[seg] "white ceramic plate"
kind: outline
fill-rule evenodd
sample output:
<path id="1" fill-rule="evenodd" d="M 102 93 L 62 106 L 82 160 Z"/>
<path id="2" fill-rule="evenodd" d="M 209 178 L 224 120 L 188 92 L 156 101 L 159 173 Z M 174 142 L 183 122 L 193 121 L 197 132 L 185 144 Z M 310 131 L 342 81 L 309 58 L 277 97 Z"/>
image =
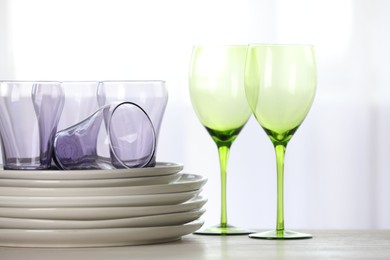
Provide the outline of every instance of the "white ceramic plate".
<path id="1" fill-rule="evenodd" d="M 192 233 L 197 230 L 203 225 L 204 221 L 197 220 L 190 223 L 182 225 L 151 227 L 123 228 L 93 229 L 48 229 L 44 230 L 22 229 L 0 229 L 0 246 L 23 247 L 96 247 L 119 246 L 153 244 L 178 240 L 183 236 Z"/>
<path id="2" fill-rule="evenodd" d="M 208 200 L 200 196 L 199 196 L 188 201 L 179 204 L 169 205 L 136 207 L 79 207 L 49 208 L 26 208 L 4 207 L 0 208 L 0 217 L 19 218 L 43 219 L 62 220 L 99 220 L 112 219 L 127 218 L 147 216 L 163 214 L 177 213 L 199 209 L 203 207 Z"/>
<path id="3" fill-rule="evenodd" d="M 0 217 L 19 218 L 51 219 L 58 220 L 101 220 L 108 219 L 129 218 L 147 216 L 165 214 L 176 213 L 200 209 L 206 204 L 207 200 L 200 196 L 179 204 L 158 206 L 134 207 L 87 207 L 75 208 L 71 207 L 61 208 L 24 208 L 2 207 L 0 211 Z"/>
<path id="4" fill-rule="evenodd" d="M 193 221 L 201 217 L 205 211 L 204 209 L 200 209 L 191 211 L 159 215 L 147 216 L 131 218 L 112 219 L 106 220 L 60 220 L 38 219 L 12 218 L 4 218 L 0 217 L 0 228 L 11 229 L 83 229 L 106 228 L 116 228 L 139 227 L 153 227 L 157 226 L 180 225 Z"/>
<path id="5" fill-rule="evenodd" d="M 206 183 L 207 179 L 199 175 L 191 174 L 182 174 L 180 179 L 173 183 L 153 185 L 139 186 L 113 187 L 96 187 L 74 188 L 38 188 L 16 187 L 0 187 L 0 196 L 54 196 L 58 197 L 62 196 L 66 197 L 81 196 L 110 196 L 133 195 L 161 194 L 168 193 L 172 193 L 189 191 L 198 190 Z"/>
<path id="6" fill-rule="evenodd" d="M 150 185 L 161 184 L 165 184 L 173 182 L 177 180 L 181 177 L 181 173 L 167 175 L 146 177 L 125 178 L 107 179 L 76 180 L 40 180 L 18 179 L 0 179 L 0 187 L 22 187 L 51 188 L 92 187 L 110 187 L 131 186 Z"/>
<path id="7" fill-rule="evenodd" d="M 37 207 L 41 208 L 50 207 L 111 207 L 134 206 L 147 206 L 170 205 L 182 203 L 193 198 L 199 194 L 201 190 L 194 191 L 160 194 L 138 195 L 116 196 L 93 196 L 71 197 L 49 197 L 51 196 L 43 197 L 21 196 L 0 196 L 0 207 Z"/>
<path id="8" fill-rule="evenodd" d="M 27 179 L 50 180 L 65 180 L 100 179 L 127 178 L 157 176 L 173 174 L 179 172 L 183 169 L 183 165 L 181 164 L 165 162 L 157 162 L 155 167 L 121 169 L 99 170 L 46 170 L 42 171 L 38 170 L 0 170 L 0 178 L 11 179 Z"/>

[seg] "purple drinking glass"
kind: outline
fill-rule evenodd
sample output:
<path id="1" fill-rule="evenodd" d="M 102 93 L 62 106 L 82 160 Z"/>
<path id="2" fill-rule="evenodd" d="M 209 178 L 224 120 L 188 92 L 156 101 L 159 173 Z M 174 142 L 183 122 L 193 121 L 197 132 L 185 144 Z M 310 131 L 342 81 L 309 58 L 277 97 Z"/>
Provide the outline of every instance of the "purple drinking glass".
<path id="1" fill-rule="evenodd" d="M 159 134 L 162 121 L 168 100 L 168 92 L 164 81 L 158 80 L 129 80 L 127 81 L 104 81 L 100 82 L 97 93 L 98 102 L 99 106 L 103 106 L 112 102 L 124 101 L 136 103 L 137 104 L 144 109 L 149 116 L 153 124 L 155 130 L 157 143 L 158 142 Z M 156 158 L 157 150 L 155 155 L 147 166 L 154 166 L 156 162 Z"/>
<path id="2" fill-rule="evenodd" d="M 104 106 L 99 109 L 89 117 L 79 123 L 58 132 L 55 137 L 54 144 L 54 160 L 59 168 L 67 170 L 78 169 L 106 169 L 125 168 L 144 167 L 153 159 L 155 151 L 156 139 L 153 125 L 147 113 L 139 106 L 131 102 L 116 102 Z"/>
<path id="3" fill-rule="evenodd" d="M 25 170 L 38 170 L 50 168 L 52 156 L 54 138 L 59 120 L 64 104 L 64 95 L 60 82 L 40 82 L 8 81 L 0 83 L 0 130 L 2 147 L 3 163 L 5 169 Z"/>
<path id="4" fill-rule="evenodd" d="M 63 111 L 60 120 L 58 124 L 58 130 L 62 130 L 78 123 L 86 118 L 92 114 L 100 108 L 97 101 L 97 89 L 100 81 L 63 81 L 61 85 L 65 95 L 65 101 Z"/>

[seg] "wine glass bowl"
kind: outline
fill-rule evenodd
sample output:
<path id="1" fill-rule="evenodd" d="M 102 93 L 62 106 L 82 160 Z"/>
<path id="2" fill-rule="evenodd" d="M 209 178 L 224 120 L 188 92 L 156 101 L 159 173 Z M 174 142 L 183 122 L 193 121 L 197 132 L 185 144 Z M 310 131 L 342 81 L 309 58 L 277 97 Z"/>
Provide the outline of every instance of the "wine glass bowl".
<path id="1" fill-rule="evenodd" d="M 286 147 L 289 142 L 307 115 L 310 109 L 314 99 L 316 91 L 316 66 L 313 46 L 303 45 L 249 45 L 245 69 L 245 89 L 248 102 L 255 117 L 270 139 L 275 149 L 277 165 L 277 217 L 276 230 L 262 233 L 251 234 L 250 237 L 255 238 L 281 239 L 298 238 L 310 238 L 312 235 L 285 230 L 284 225 L 283 191 L 284 167 L 284 159 Z"/>
<path id="2" fill-rule="evenodd" d="M 213 227 L 204 229 L 196 232 L 196 234 L 212 234 L 217 235 L 248 234 L 252 231 L 235 227 L 228 224 L 227 220 L 226 185 L 226 174 L 227 164 L 230 148 L 251 115 L 251 111 L 246 100 L 244 85 L 244 74 L 247 46 L 238 46 L 195 46 L 192 53 L 189 76 L 189 83 L 190 95 L 193 108 L 198 118 L 217 145 L 219 154 L 221 174 L 221 219 L 220 224 Z"/>

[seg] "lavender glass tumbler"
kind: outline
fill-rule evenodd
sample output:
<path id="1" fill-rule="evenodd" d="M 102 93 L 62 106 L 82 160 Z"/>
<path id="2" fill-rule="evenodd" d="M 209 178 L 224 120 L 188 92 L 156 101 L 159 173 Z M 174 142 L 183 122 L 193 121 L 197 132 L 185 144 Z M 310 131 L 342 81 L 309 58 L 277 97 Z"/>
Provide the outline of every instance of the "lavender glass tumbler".
<path id="1" fill-rule="evenodd" d="M 106 169 L 144 167 L 154 158 L 156 139 L 152 122 L 146 112 L 136 104 L 129 102 L 117 102 L 106 105 L 102 107 L 86 119 L 66 129 L 57 132 L 54 142 L 54 160 L 59 168 L 67 170 L 80 169 Z"/>
<path id="2" fill-rule="evenodd" d="M 157 146 L 161 124 L 168 101 L 168 93 L 166 87 L 165 82 L 160 80 L 135 80 L 131 81 L 104 81 L 100 82 L 97 93 L 99 107 L 111 102 L 126 101 L 136 103 L 144 109 L 149 116 L 153 124 L 156 135 L 156 146 Z M 155 155 L 147 166 L 154 166 L 156 162 L 156 153 Z"/>
<path id="3" fill-rule="evenodd" d="M 99 81 L 63 81 L 61 85 L 65 95 L 65 101 L 63 111 L 60 120 L 58 124 L 58 130 L 62 130 L 78 123 L 86 118 L 92 114 L 99 109 L 97 101 L 97 88 L 99 84 Z"/>
<path id="4" fill-rule="evenodd" d="M 57 126 L 64 104 L 64 94 L 60 82 L 33 82 L 9 81 L 0 83 L 0 131 L 2 147 L 3 163 L 5 169 L 23 170 L 38 170 L 50 168 L 52 158 L 53 144 L 55 134 L 57 130 Z"/>

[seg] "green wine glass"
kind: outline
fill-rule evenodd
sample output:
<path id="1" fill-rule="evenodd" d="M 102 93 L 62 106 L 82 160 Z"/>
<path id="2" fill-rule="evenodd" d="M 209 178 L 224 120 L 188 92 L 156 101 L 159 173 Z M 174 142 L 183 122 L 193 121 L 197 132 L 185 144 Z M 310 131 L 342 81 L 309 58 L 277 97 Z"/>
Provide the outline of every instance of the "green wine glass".
<path id="1" fill-rule="evenodd" d="M 316 66 L 313 46 L 301 45 L 249 45 L 245 69 L 245 89 L 248 102 L 255 117 L 270 139 L 275 149 L 277 166 L 277 215 L 276 230 L 259 233 L 250 234 L 250 238 L 279 239 L 288 239 L 311 238 L 311 235 L 287 230 L 285 230 L 284 223 L 284 196 L 283 192 L 284 178 L 284 162 L 286 147 L 288 143 L 305 118 L 309 111 L 314 99 L 316 91 Z"/>
<path id="2" fill-rule="evenodd" d="M 226 182 L 226 172 L 229 153 L 232 144 L 239 134 L 251 115 L 251 111 L 246 100 L 244 85 L 244 75 L 247 46 L 195 46 L 192 53 L 189 76 L 189 86 L 192 105 L 197 116 L 218 147 L 220 166 L 221 188 L 221 215 L 220 224 L 215 226 L 199 230 L 194 234 L 217 235 L 242 235 L 252 233 L 250 230 L 242 229 L 228 224 L 227 219 Z"/>

